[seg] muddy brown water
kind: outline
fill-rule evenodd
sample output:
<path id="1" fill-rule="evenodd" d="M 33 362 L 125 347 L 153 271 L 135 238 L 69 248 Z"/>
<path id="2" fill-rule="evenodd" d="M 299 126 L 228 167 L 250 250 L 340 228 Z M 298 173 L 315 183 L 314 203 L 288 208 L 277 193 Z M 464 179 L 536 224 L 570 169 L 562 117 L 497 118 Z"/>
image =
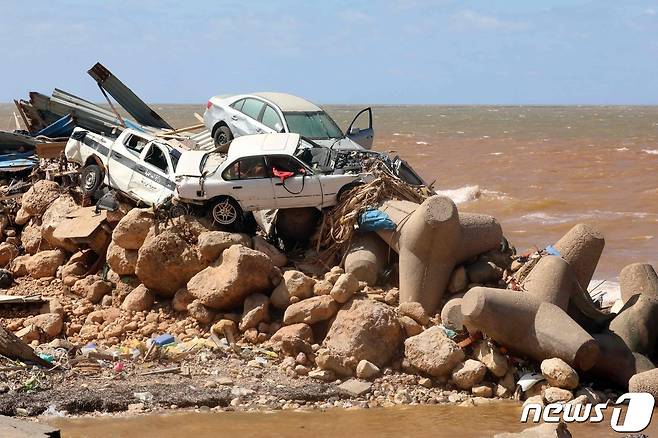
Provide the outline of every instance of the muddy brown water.
<path id="1" fill-rule="evenodd" d="M 417 406 L 355 410 L 333 409 L 325 411 L 290 411 L 239 413 L 235 412 L 211 413 L 184 413 L 149 415 L 135 417 L 59 419 L 47 421 L 52 425 L 61 428 L 63 437 L 70 438 L 116 437 L 157 437 L 161 438 L 189 436 L 200 437 L 230 436 L 245 437 L 295 437 L 332 438 L 349 436 L 368 437 L 405 437 L 430 438 L 441 437 L 470 438 L 489 437 L 502 432 L 518 432 L 530 426 L 519 422 L 521 407 L 511 402 L 473 407 L 445 406 Z M 608 416 L 600 424 L 570 424 L 569 430 L 575 438 L 618 437 L 626 435 L 612 431 Z M 653 424 L 642 432 L 650 437 L 658 435 L 658 425 Z"/>

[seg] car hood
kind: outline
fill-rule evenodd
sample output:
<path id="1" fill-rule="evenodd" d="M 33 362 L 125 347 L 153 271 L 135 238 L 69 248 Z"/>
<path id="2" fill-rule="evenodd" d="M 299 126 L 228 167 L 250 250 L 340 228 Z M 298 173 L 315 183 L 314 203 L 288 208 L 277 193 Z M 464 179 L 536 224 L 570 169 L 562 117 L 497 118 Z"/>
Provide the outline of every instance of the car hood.
<path id="1" fill-rule="evenodd" d="M 312 141 L 320 146 L 329 147 L 335 150 L 357 150 L 362 151 L 366 149 L 346 136 L 338 140 L 333 138 L 323 139 L 313 139 Z"/>
<path id="2" fill-rule="evenodd" d="M 182 153 L 177 165 L 175 173 L 176 176 L 201 176 L 202 173 L 201 168 L 201 163 L 204 156 L 209 152 L 205 151 L 186 151 Z"/>

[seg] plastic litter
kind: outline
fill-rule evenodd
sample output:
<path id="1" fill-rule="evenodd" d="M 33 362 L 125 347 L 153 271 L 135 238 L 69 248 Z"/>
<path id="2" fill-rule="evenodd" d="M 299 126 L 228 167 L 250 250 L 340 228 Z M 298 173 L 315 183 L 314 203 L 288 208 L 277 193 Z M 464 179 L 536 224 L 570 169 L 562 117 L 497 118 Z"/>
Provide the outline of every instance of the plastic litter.
<path id="1" fill-rule="evenodd" d="M 548 245 L 545 249 L 545 250 L 548 255 L 557 256 L 559 257 L 560 256 L 560 252 L 552 245 Z"/>
<path id="2" fill-rule="evenodd" d="M 53 355 L 49 354 L 42 353 L 38 355 L 40 358 L 52 364 L 55 360 L 55 358 Z"/>
<path id="3" fill-rule="evenodd" d="M 157 336 L 154 341 L 156 345 L 161 346 L 167 345 L 175 342 L 175 338 L 173 335 L 169 334 L 164 334 Z"/>
<path id="4" fill-rule="evenodd" d="M 395 229 L 396 225 L 395 224 L 386 213 L 375 209 L 368 209 L 359 216 L 358 223 L 359 229 L 363 231 L 373 231 L 389 229 Z"/>
<path id="5" fill-rule="evenodd" d="M 537 383 L 545 379 L 543 375 L 539 373 L 530 372 L 522 375 L 518 381 L 518 384 L 524 392 L 533 387 Z"/>
<path id="6" fill-rule="evenodd" d="M 149 392 L 136 392 L 133 394 L 135 398 L 143 402 L 147 403 L 152 401 L 153 399 L 153 394 Z"/>

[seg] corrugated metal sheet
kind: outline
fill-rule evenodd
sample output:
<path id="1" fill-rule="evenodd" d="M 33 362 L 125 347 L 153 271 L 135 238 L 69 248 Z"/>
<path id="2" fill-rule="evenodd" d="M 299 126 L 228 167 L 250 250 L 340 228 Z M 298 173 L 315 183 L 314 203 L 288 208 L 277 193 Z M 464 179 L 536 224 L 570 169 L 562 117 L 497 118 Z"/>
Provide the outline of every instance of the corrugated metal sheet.
<path id="1" fill-rule="evenodd" d="M 198 149 L 203 150 L 210 150 L 215 149 L 214 141 L 209 130 L 205 130 L 191 136 L 190 135 L 190 139 L 196 143 Z"/>
<path id="2" fill-rule="evenodd" d="M 122 106 L 129 114 L 133 116 L 138 123 L 156 128 L 173 129 L 167 122 L 144 102 L 131 90 L 124 84 L 106 68 L 101 63 L 96 63 L 87 73 Z"/>

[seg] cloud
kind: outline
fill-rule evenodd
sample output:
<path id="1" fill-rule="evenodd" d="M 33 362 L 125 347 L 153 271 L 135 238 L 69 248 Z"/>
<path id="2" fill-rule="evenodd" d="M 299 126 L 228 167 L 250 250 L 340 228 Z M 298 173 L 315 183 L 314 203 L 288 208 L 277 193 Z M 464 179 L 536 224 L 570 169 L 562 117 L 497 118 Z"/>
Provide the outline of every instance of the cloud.
<path id="1" fill-rule="evenodd" d="M 491 30 L 514 31 L 526 30 L 529 27 L 527 23 L 523 22 L 511 21 L 502 20 L 496 17 L 490 15 L 486 15 L 467 9 L 463 9 L 452 15 L 450 22 L 451 22 L 451 27 L 455 30 L 462 30 L 466 31 L 473 30 Z"/>
<path id="2" fill-rule="evenodd" d="M 652 8 L 649 8 L 645 10 L 642 12 L 646 15 L 648 15 L 653 16 L 657 14 L 657 12 L 656 10 Z"/>

